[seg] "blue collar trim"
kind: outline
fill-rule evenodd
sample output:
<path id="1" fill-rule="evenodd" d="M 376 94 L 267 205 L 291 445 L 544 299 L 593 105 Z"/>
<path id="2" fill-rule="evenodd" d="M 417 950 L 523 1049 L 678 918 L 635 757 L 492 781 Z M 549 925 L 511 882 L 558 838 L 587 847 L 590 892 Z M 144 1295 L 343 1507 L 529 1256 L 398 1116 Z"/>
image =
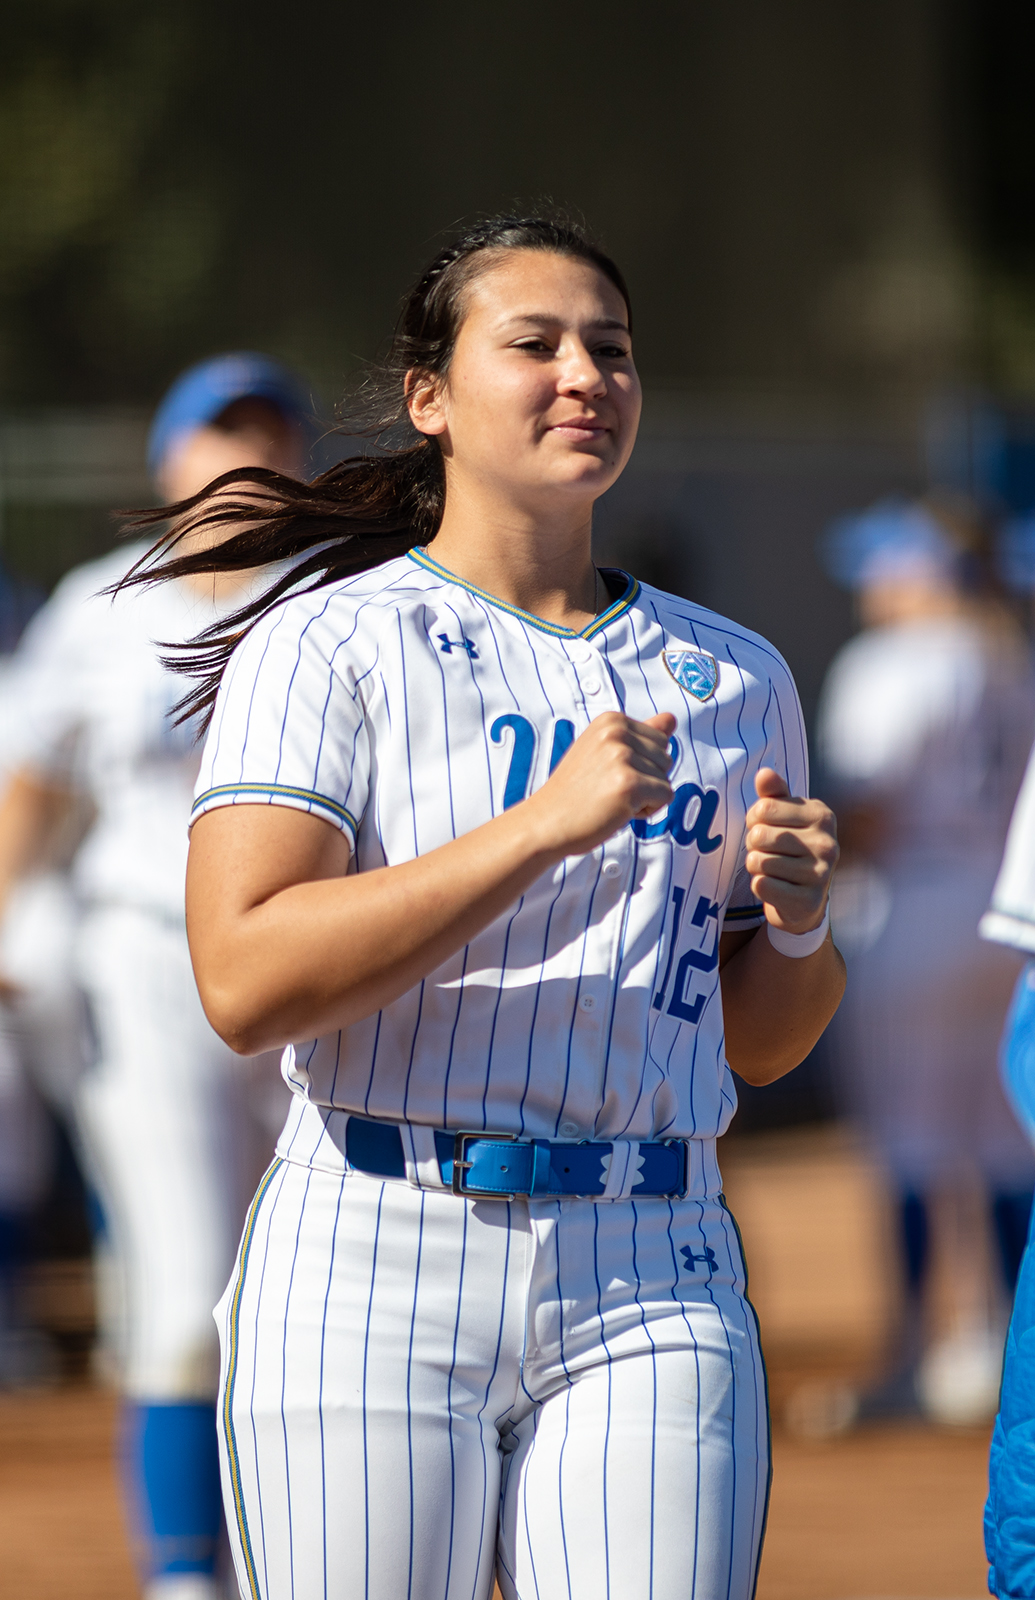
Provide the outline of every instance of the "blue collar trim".
<path id="1" fill-rule="evenodd" d="M 577 631 L 547 621 L 508 603 L 478 586 L 464 580 L 431 558 L 422 549 L 416 548 L 407 552 L 410 559 L 443 579 L 468 591 L 487 603 L 526 624 L 555 637 L 564 639 L 591 638 L 628 610 L 640 594 L 640 584 L 636 579 L 624 573 L 626 587 L 622 595 L 584 629 Z"/>

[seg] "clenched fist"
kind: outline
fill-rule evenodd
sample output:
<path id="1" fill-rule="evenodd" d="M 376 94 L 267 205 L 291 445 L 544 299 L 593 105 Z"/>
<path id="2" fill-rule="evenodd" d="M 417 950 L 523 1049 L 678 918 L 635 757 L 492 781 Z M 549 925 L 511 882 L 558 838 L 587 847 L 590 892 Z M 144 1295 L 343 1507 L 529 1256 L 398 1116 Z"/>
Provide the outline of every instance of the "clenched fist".
<path id="1" fill-rule="evenodd" d="M 834 813 L 821 801 L 792 796 L 784 779 L 772 768 L 762 768 L 754 779 L 758 798 L 746 815 L 746 867 L 751 876 L 751 890 L 764 905 L 767 921 L 775 927 L 799 935 L 817 927 L 824 916 L 831 879 L 839 854 Z"/>

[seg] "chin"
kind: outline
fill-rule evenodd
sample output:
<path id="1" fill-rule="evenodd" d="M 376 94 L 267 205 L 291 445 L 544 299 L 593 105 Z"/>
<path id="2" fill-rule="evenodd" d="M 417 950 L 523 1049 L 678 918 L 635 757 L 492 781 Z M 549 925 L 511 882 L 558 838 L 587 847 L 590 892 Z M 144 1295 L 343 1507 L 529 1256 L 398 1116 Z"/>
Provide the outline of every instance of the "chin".
<path id="1" fill-rule="evenodd" d="M 612 462 L 584 458 L 579 461 L 566 462 L 557 472 L 549 474 L 549 479 L 560 490 L 568 489 L 575 493 L 601 495 L 614 483 L 620 474 L 622 468 Z"/>

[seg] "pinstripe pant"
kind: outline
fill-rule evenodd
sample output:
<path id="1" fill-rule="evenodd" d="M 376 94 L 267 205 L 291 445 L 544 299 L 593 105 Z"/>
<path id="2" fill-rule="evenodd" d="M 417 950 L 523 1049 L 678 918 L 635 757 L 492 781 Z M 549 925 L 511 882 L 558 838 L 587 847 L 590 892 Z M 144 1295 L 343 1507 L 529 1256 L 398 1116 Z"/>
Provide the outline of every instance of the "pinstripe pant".
<path id="1" fill-rule="evenodd" d="M 764 1374 L 735 1226 L 719 1195 L 673 1203 L 664 1200 L 474 1201 L 353 1173 L 343 1177 L 278 1160 L 265 1177 L 249 1216 L 233 1278 L 215 1314 L 223 1337 L 222 1440 L 225 1495 L 238 1575 L 245 1600 L 489 1600 L 495 1568 L 506 1600 L 748 1600 L 753 1592 L 768 1497 L 768 1432 Z"/>

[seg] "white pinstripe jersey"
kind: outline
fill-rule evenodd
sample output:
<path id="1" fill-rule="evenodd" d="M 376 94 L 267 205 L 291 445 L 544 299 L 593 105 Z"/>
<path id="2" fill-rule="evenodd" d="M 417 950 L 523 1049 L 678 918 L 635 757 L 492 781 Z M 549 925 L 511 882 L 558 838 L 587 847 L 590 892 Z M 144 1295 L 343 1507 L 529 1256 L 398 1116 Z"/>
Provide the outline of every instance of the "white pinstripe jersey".
<path id="1" fill-rule="evenodd" d="M 184 691 L 184 680 L 162 666 L 160 641 L 186 640 L 243 601 L 248 590 L 218 603 L 178 582 L 125 590 L 113 597 L 102 591 L 123 577 L 148 546 L 142 543 L 120 548 L 69 573 L 29 627 L 16 654 L 5 689 L 5 759 L 10 768 L 24 764 L 58 786 L 83 791 L 97 813 L 74 864 L 73 875 L 78 897 L 85 903 L 137 907 L 183 926 L 187 823 L 199 762 L 195 729 L 173 725 L 169 713 Z"/>
<path id="2" fill-rule="evenodd" d="M 693 604 L 613 573 L 625 592 L 581 634 L 543 621 L 491 597 L 416 551 L 359 576 L 283 602 L 252 630 L 226 671 L 202 764 L 194 815 L 225 804 L 266 803 L 302 808 L 345 830 L 361 870 L 407 861 L 471 830 L 545 782 L 553 765 L 594 716 L 613 708 L 640 719 L 665 710 L 676 715 L 672 805 L 650 821 L 630 824 L 591 854 L 562 861 L 459 953 L 391 1005 L 346 1031 L 299 1043 L 285 1056 L 285 1071 L 298 1097 L 279 1149 L 292 1160 L 341 1171 L 342 1157 L 324 1129 L 329 1106 L 398 1122 L 565 1138 L 716 1137 L 735 1109 L 735 1090 L 725 1062 L 717 948 L 720 930 L 761 922 L 743 866 L 745 820 L 758 767 L 772 764 L 796 794 L 807 794 L 807 750 L 795 687 L 783 659 L 763 639 Z"/>

